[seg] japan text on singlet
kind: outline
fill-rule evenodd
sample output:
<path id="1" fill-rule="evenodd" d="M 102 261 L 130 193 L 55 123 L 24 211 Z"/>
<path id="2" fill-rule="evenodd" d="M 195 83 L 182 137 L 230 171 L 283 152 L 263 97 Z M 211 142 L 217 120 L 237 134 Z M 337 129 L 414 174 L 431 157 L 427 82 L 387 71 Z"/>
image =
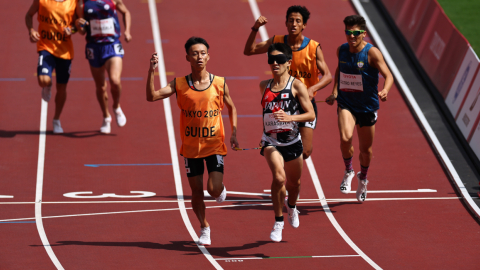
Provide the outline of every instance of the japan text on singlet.
<path id="1" fill-rule="evenodd" d="M 73 17 L 75 13 L 76 4 L 77 0 L 67 0 L 60 2 L 49 0 L 39 0 L 39 6 L 38 15 L 40 40 L 37 43 L 37 51 L 47 51 L 56 57 L 63 59 L 69 60 L 73 59 L 74 55 L 73 42 L 72 44 L 71 36 L 64 34 L 64 27 L 71 26 L 73 23 Z"/>
<path id="2" fill-rule="evenodd" d="M 319 81 L 319 75 L 320 73 L 317 67 L 316 56 L 316 51 L 319 43 L 304 36 L 304 40 L 302 44 L 300 49 L 292 52 L 292 63 L 290 67 L 289 74 L 299 80 L 303 82 L 308 88 L 318 83 Z M 288 35 L 281 35 L 279 36 L 274 36 L 273 43 L 283 43 L 288 44 L 287 41 Z M 315 91 L 314 96 L 317 95 Z"/>
<path id="3" fill-rule="evenodd" d="M 270 80 L 264 91 L 261 102 L 263 110 L 264 133 L 263 134 L 262 140 L 267 141 L 271 144 L 277 146 L 285 146 L 293 144 L 300 140 L 300 136 L 297 122 L 280 122 L 275 119 L 273 113 L 281 109 L 288 115 L 295 115 L 299 114 L 300 105 L 297 99 L 293 96 L 292 89 L 293 82 L 296 78 L 290 77 L 287 84 L 283 90 L 276 92 L 271 92 L 271 84 L 274 80 Z"/>
<path id="4" fill-rule="evenodd" d="M 224 142 L 225 135 L 221 111 L 223 110 L 224 104 L 224 98 L 225 78 L 211 75 L 211 84 L 206 90 L 197 90 L 194 86 L 190 75 L 185 77 L 175 78 L 175 85 L 178 105 L 181 110 L 180 121 L 180 131 L 182 143 L 180 154 L 187 158 L 201 158 L 213 155 L 227 155 L 227 148 Z"/>
<path id="5" fill-rule="evenodd" d="M 341 45 L 339 52 L 339 67 L 338 90 L 337 102 L 342 105 L 346 106 L 357 113 L 364 113 L 377 111 L 379 108 L 378 91 L 377 87 L 378 83 L 378 69 L 370 66 L 368 62 L 368 52 L 374 45 L 367 43 L 360 53 L 350 53 L 348 43 L 346 43 Z"/>
<path id="6" fill-rule="evenodd" d="M 87 32 L 86 39 L 88 43 L 109 43 L 114 42 L 119 39 L 121 32 L 115 4 L 112 0 L 84 0 L 84 18 L 90 23 L 86 27 Z"/>

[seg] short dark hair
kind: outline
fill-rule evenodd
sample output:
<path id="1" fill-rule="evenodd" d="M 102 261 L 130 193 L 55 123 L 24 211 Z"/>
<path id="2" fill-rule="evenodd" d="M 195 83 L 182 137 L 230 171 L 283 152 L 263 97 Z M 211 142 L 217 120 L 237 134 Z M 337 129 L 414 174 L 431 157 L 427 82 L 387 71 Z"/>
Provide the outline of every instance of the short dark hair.
<path id="1" fill-rule="evenodd" d="M 292 50 L 289 46 L 284 43 L 274 43 L 270 45 L 268 49 L 268 53 L 269 55 L 274 51 L 278 51 L 282 53 L 286 56 L 288 60 L 291 60 L 292 58 Z"/>
<path id="2" fill-rule="evenodd" d="M 286 21 L 288 21 L 289 15 L 292 13 L 300 13 L 303 19 L 303 24 L 306 24 L 309 18 L 310 14 L 310 13 L 306 7 L 305 6 L 293 5 L 295 6 L 290 6 L 287 11 L 286 17 Z"/>
<path id="3" fill-rule="evenodd" d="M 345 27 L 351 26 L 355 26 L 355 25 L 359 26 L 361 30 L 366 30 L 366 22 L 364 18 L 362 16 L 358 15 L 349 15 L 351 16 L 347 16 L 344 20 Z"/>
<path id="4" fill-rule="evenodd" d="M 194 36 L 190 38 L 189 38 L 185 44 L 185 48 L 187 55 L 189 52 L 189 50 L 191 46 L 198 44 L 204 44 L 207 48 L 207 52 L 209 48 L 209 46 L 206 40 L 200 37 L 196 37 Z"/>

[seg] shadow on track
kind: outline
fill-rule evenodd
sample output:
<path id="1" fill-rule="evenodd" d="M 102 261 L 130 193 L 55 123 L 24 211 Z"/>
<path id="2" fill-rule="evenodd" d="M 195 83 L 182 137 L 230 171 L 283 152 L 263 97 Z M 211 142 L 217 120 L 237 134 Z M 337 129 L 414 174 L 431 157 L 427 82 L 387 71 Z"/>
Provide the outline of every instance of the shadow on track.
<path id="1" fill-rule="evenodd" d="M 61 136 L 72 138 L 85 138 L 99 136 L 116 136 L 116 134 L 107 134 L 99 133 L 101 132 L 94 130 L 96 131 L 86 131 L 68 132 L 61 134 L 55 134 L 51 131 L 48 131 L 44 134 L 48 135 Z M 12 138 L 16 136 L 17 135 L 39 135 L 42 133 L 38 131 L 12 131 L 0 130 L 0 138 Z"/>

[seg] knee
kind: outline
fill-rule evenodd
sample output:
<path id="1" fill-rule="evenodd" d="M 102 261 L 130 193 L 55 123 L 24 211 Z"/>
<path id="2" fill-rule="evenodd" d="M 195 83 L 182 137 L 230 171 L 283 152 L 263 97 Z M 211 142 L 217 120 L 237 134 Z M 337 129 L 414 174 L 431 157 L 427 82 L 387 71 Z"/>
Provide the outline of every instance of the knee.
<path id="1" fill-rule="evenodd" d="M 38 76 L 38 82 L 40 87 L 46 87 L 51 85 L 52 81 L 51 82 L 51 77 L 44 75 L 40 75 L 42 76 Z"/>
<path id="2" fill-rule="evenodd" d="M 105 83 L 101 84 L 102 85 L 97 84 L 96 87 L 96 92 L 102 94 L 105 92 L 106 92 L 107 88 L 107 84 L 105 80 Z"/>
<path id="3" fill-rule="evenodd" d="M 275 174 L 273 178 L 272 185 L 273 186 L 281 186 L 285 185 L 285 183 L 286 179 L 284 175 L 280 174 Z"/>
<path id="4" fill-rule="evenodd" d="M 110 84 L 113 86 L 111 87 L 117 88 L 121 86 L 121 81 L 120 76 L 113 76 L 111 77 L 110 78 Z"/>
<path id="5" fill-rule="evenodd" d="M 296 180 L 298 181 L 289 180 L 286 182 L 286 186 L 290 188 L 296 188 L 300 187 L 300 179 Z"/>
<path id="6" fill-rule="evenodd" d="M 363 155 L 367 155 L 371 156 L 373 153 L 373 151 L 371 147 L 367 148 L 363 148 L 365 149 L 360 148 L 360 153 Z"/>
<path id="7" fill-rule="evenodd" d="M 203 201 L 204 195 L 203 189 L 199 189 L 195 188 L 196 189 L 192 189 L 192 198 L 197 199 L 202 199 Z"/>
<path id="8" fill-rule="evenodd" d="M 214 198 L 216 198 L 220 196 L 222 191 L 223 191 L 222 186 L 218 187 L 220 188 L 212 187 L 213 188 L 207 187 L 207 189 L 208 193 Z"/>

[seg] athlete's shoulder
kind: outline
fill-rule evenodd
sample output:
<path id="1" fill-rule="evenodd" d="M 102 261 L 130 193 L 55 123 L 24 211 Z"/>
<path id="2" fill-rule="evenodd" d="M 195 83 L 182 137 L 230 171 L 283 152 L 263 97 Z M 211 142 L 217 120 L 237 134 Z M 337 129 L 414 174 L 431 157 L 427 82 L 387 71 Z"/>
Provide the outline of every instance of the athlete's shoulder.
<path id="1" fill-rule="evenodd" d="M 306 86 L 301 80 L 297 79 L 294 79 L 293 83 L 292 81 L 292 86 L 296 89 L 303 88 L 303 86 L 306 90 Z"/>
<path id="2" fill-rule="evenodd" d="M 285 35 L 274 35 L 272 39 L 273 43 L 284 43 Z"/>

